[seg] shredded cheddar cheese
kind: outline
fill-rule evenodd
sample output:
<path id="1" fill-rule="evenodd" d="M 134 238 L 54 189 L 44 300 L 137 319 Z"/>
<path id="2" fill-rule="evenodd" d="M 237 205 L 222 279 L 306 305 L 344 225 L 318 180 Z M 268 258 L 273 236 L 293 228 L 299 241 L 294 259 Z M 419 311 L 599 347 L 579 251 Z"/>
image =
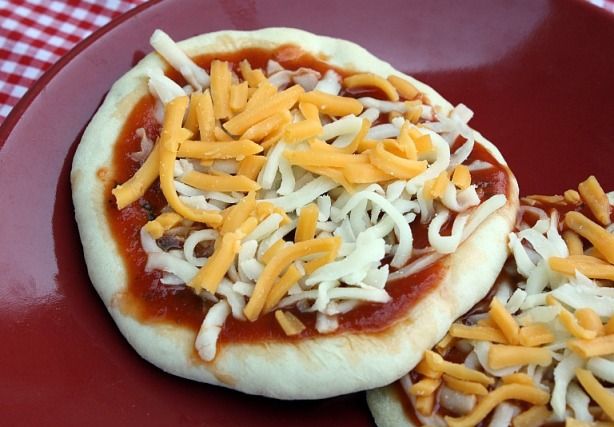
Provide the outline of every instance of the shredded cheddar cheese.
<path id="1" fill-rule="evenodd" d="M 552 413 L 545 405 L 536 405 L 538 406 L 533 406 L 520 414 L 514 417 L 512 423 L 513 427 L 538 427 L 544 424 L 551 417 Z"/>
<path id="2" fill-rule="evenodd" d="M 499 369 L 517 365 L 538 364 L 544 366 L 551 364 L 552 358 L 550 351 L 546 348 L 528 347 L 496 344 L 491 346 L 488 355 L 488 360 L 489 366 L 493 369 Z"/>
<path id="3" fill-rule="evenodd" d="M 321 113 L 336 117 L 349 115 L 352 114 L 357 115 L 361 113 L 363 109 L 362 105 L 357 99 L 341 96 L 333 95 L 317 91 L 312 91 L 301 94 L 300 99 L 301 102 L 310 103 L 316 106 Z"/>
<path id="4" fill-rule="evenodd" d="M 509 313 L 497 298 L 494 298 L 491 303 L 489 314 L 492 319 L 503 333 L 509 343 L 513 345 L 519 343 L 519 326 L 514 318 Z"/>
<path id="5" fill-rule="evenodd" d="M 614 235 L 608 233 L 605 229 L 589 219 L 581 213 L 575 212 L 568 212 L 565 216 L 565 224 L 571 229 L 591 242 L 596 249 L 604 256 L 609 263 L 614 264 Z"/>
<path id="6" fill-rule="evenodd" d="M 120 210 L 137 200 L 144 195 L 146 191 L 158 177 L 159 173 L 159 165 L 160 161 L 159 148 L 159 143 L 157 143 L 144 163 L 130 179 L 124 183 L 116 186 L 111 192 L 116 199 L 117 207 Z"/>
<path id="7" fill-rule="evenodd" d="M 314 238 L 316 230 L 318 216 L 319 212 L 318 208 L 316 204 L 312 203 L 302 208 L 297 222 L 297 226 L 295 234 L 295 242 L 310 240 Z"/>
<path id="8" fill-rule="evenodd" d="M 113 189 L 119 210 L 150 194 L 146 191 L 158 180 L 166 205 L 153 208 L 158 217 L 141 227 L 140 242 L 147 255 L 146 271 L 158 270 L 161 286 L 187 285 L 209 306 L 195 344 L 202 359 L 212 360 L 216 353 L 216 342 L 227 315 L 241 321 L 255 321 L 265 313 L 272 313 L 287 335 L 300 334 L 305 327 L 291 313 L 311 313 L 316 316 L 315 328 L 322 333 L 333 333 L 344 313 L 365 302 L 384 304 L 392 299 L 386 286 L 390 265 L 400 269 L 412 259 L 413 239 L 410 222 L 427 222 L 435 209 L 445 215 L 462 210 L 462 220 L 474 215 L 459 199 L 453 203 L 444 201 L 451 191 L 468 189 L 472 179 L 466 164 L 453 163 L 452 140 L 465 131 L 466 106 L 452 112 L 437 109 L 408 79 L 366 73 L 342 76 L 331 70 L 326 73 L 303 67 L 297 70 L 285 69 L 284 63 L 271 60 L 261 69 L 244 59 L 239 64 L 213 57 L 208 71 L 195 64 L 167 35 L 158 36 L 162 59 L 167 57 L 192 88 L 175 84 L 170 78 L 150 77 L 151 92 L 165 107 L 158 140 L 144 163 L 130 179 Z M 439 370 L 423 364 L 423 371 L 430 374 L 432 391 L 438 388 L 444 372 L 450 383 L 476 389 L 474 384 L 490 385 L 493 379 L 477 371 L 431 361 Z M 416 400 L 424 411 L 432 411 L 435 396 L 419 395 Z M 496 327 L 479 332 L 497 342 L 508 342 Z M 454 226 L 452 232 L 459 244 L 470 235 Z M 355 88 L 367 89 L 374 97 L 357 97 Z M 433 200 L 423 204 L 422 194 L 428 186 Z M 428 237 L 431 250 L 446 253 Z M 462 339 L 448 336 L 447 346 Z M 174 95 L 158 96 L 163 88 Z M 477 337 L 478 328 L 468 334 Z M 455 118 L 460 110 L 463 121 Z"/>
<path id="9" fill-rule="evenodd" d="M 464 339 L 488 341 L 498 343 L 507 343 L 507 340 L 500 330 L 486 326 L 468 326 L 456 323 L 452 325 L 449 332 L 451 336 L 458 338 L 464 338 Z"/>
<path id="10" fill-rule="evenodd" d="M 461 380 L 466 380 L 480 383 L 485 385 L 489 385 L 494 383 L 493 379 L 478 371 L 468 368 L 461 364 L 453 363 L 446 361 L 439 355 L 431 351 L 427 351 L 424 356 L 427 364 L 431 370 L 439 371 Z"/>
<path id="11" fill-rule="evenodd" d="M 251 321 L 255 321 L 261 312 L 275 280 L 283 270 L 293 262 L 298 259 L 311 254 L 323 252 L 331 249 L 335 245 L 338 238 L 325 238 L 323 239 L 315 239 L 307 241 L 299 242 L 272 257 L 257 281 L 252 295 L 244 310 L 245 317 Z"/>
<path id="12" fill-rule="evenodd" d="M 521 327 L 519 331 L 519 343 L 524 346 L 533 347 L 552 343 L 555 339 L 554 335 L 548 326 L 541 324 L 537 323 L 530 325 Z"/>
<path id="13" fill-rule="evenodd" d="M 224 123 L 223 127 L 229 132 L 234 135 L 240 135 L 244 132 L 251 126 L 279 112 L 290 109 L 297 102 L 299 97 L 304 91 L 301 86 L 296 85 L 281 92 L 275 94 L 261 103 L 258 108 L 247 108 L 243 111 Z"/>
<path id="14" fill-rule="evenodd" d="M 161 214 L 153 220 L 148 222 L 144 227 L 147 232 L 155 239 L 159 239 L 164 233 L 166 231 L 173 227 L 182 221 L 182 217 L 174 212 L 167 212 Z"/>
<path id="15" fill-rule="evenodd" d="M 285 333 L 289 336 L 299 335 L 305 328 L 305 325 L 295 316 L 289 312 L 285 312 L 281 310 L 277 310 L 275 313 L 275 317 Z"/>
<path id="16" fill-rule="evenodd" d="M 418 382 L 412 385 L 409 390 L 410 393 L 416 396 L 424 396 L 433 394 L 438 387 L 441 383 L 440 379 L 425 378 Z"/>
<path id="17" fill-rule="evenodd" d="M 549 398 L 548 393 L 531 386 L 516 384 L 507 384 L 499 387 L 490 393 L 476 405 L 475 409 L 467 416 L 456 418 L 446 416 L 445 419 L 450 427 L 469 427 L 474 426 L 484 419 L 495 406 L 504 401 L 512 399 L 525 401 L 537 405 L 543 405 L 547 403 Z"/>
<path id="18" fill-rule="evenodd" d="M 484 385 L 480 383 L 464 380 L 460 380 L 451 376 L 443 374 L 443 378 L 445 383 L 450 388 L 466 394 L 471 394 L 480 396 L 484 396 L 488 394 L 488 391 Z"/>
<path id="19" fill-rule="evenodd" d="M 600 356 L 614 354 L 614 335 L 607 335 L 591 339 L 575 339 L 568 341 L 567 346 L 582 357 L 587 358 Z"/>
<path id="20" fill-rule="evenodd" d="M 587 392 L 601 407 L 612 421 L 614 421 L 614 393 L 605 389 L 596 379 L 590 371 L 578 368 L 575 372 L 577 378 L 582 386 Z"/>
<path id="21" fill-rule="evenodd" d="M 188 285 L 193 288 L 198 289 L 204 289 L 212 293 L 214 293 L 228 270 L 240 248 L 241 235 L 237 233 L 226 233 L 222 238 L 221 243 L 205 265 L 200 269 L 198 273 Z"/>
<path id="22" fill-rule="evenodd" d="M 579 184 L 578 189 L 580 195 L 582 199 L 588 206 L 595 217 L 601 224 L 606 226 L 611 223 L 610 216 L 610 207 L 607 196 L 599 183 L 594 176 L 590 176 L 587 180 Z"/>
<path id="23" fill-rule="evenodd" d="M 408 100 L 414 99 L 419 93 L 415 86 L 408 81 L 400 77 L 393 75 L 391 75 L 386 78 L 390 83 L 397 91 L 402 97 Z"/>
<path id="24" fill-rule="evenodd" d="M 481 422 L 494 410 L 491 423 L 510 423 L 515 426 L 536 426 L 566 418 L 566 425 L 602 425 L 614 407 L 614 395 L 603 383 L 612 381 L 610 356 L 614 354 L 614 301 L 611 287 L 614 277 L 609 272 L 614 266 L 601 251 L 608 253 L 611 236 L 607 230 L 587 216 L 574 211 L 583 202 L 588 204 L 585 188 L 578 193 L 570 189 L 564 196 L 533 196 L 523 201 L 528 211 L 539 220 L 528 224 L 523 214 L 518 221 L 518 230 L 510 235 L 510 246 L 520 278 L 510 285 L 504 280 L 492 300 L 487 314 L 482 307 L 451 327 L 448 335 L 459 341 L 450 348 L 439 350 L 443 359 L 438 360 L 433 352 L 427 352 L 410 377 L 419 384 L 426 379 L 442 379 L 447 388 L 462 394 L 456 396 L 444 388 L 431 391 L 436 398 L 428 415 L 419 411 L 417 400 L 414 406 L 420 422 L 453 425 L 474 425 Z M 462 380 L 441 371 L 445 364 L 473 369 L 493 380 L 491 384 Z M 422 191 L 432 197 L 437 178 L 433 178 L 425 184 Z M 457 349 L 465 358 L 464 364 L 454 364 L 444 359 L 450 355 L 458 360 Z M 514 401 L 523 399 L 532 405 L 523 412 Z M 443 416 L 438 408 L 444 408 L 457 416 Z M 557 205 L 566 216 L 552 209 L 552 203 Z M 525 390 L 512 398 L 511 390 Z M 599 216 L 594 210 L 588 215 Z M 594 422 L 580 422 L 576 418 L 586 420 Z"/>
<path id="25" fill-rule="evenodd" d="M 384 92 L 388 99 L 392 101 L 399 101 L 399 94 L 391 82 L 379 76 L 369 73 L 363 73 L 361 74 L 357 74 L 347 77 L 342 81 L 346 88 L 367 87 L 374 87 Z"/>

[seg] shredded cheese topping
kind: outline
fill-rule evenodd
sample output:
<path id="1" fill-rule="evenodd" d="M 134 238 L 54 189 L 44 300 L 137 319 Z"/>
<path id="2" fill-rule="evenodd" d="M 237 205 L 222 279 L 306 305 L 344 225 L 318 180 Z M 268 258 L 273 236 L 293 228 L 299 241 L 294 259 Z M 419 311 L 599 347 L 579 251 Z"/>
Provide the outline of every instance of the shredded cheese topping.
<path id="1" fill-rule="evenodd" d="M 518 283 L 501 282 L 488 311 L 479 310 L 452 325 L 447 336 L 435 347 L 436 351 L 428 351 L 413 373 L 404 377 L 401 381 L 421 423 L 434 425 L 472 426 L 485 421 L 490 416 L 490 425 L 534 426 L 564 421 L 566 425 L 611 425 L 614 419 L 614 288 L 613 264 L 609 256 L 614 246 L 611 242 L 613 231 L 602 226 L 610 223 L 613 203 L 606 196 L 607 206 L 603 204 L 605 194 L 594 176 L 580 184 L 578 191 L 568 190 L 564 196 L 533 196 L 524 199 L 515 232 L 510 235 L 510 248 L 513 254 L 513 264 L 507 267 L 508 272 L 515 266 L 519 276 Z M 464 363 L 451 363 L 445 358 L 455 353 L 464 357 Z M 534 405 L 523 411 L 513 401 L 524 401 Z M 583 204 L 596 221 L 577 211 Z M 455 416 L 441 416 L 435 408 L 444 408 Z M 562 217 L 557 208 L 570 211 Z M 442 373 L 444 381 L 435 383 Z"/>
<path id="2" fill-rule="evenodd" d="M 319 333 L 332 333 L 338 326 L 337 316 L 364 302 L 383 304 L 391 300 L 386 289 L 390 268 L 402 269 L 413 256 L 412 222 L 430 223 L 428 234 L 430 246 L 420 252 L 428 255 L 412 268 L 417 272 L 444 254 L 453 252 L 480 222 L 502 205 L 498 195 L 481 203 L 468 165 L 462 164 L 472 151 L 475 136 L 466 123 L 473 113 L 462 105 L 448 115 L 424 103 L 416 87 L 401 77 L 360 73 L 343 78 L 331 69 L 323 75 L 312 69 L 285 70 L 281 64 L 270 60 L 265 69 L 254 69 L 246 59 L 235 67 L 223 60 L 212 60 L 209 73 L 196 64 L 165 34 L 157 29 L 151 43 L 163 58 L 183 75 L 192 88 L 183 89 L 159 71 L 150 71 L 149 88 L 164 109 L 160 138 L 142 164 L 133 177 L 113 190 L 119 210 L 138 200 L 157 179 L 168 204 L 159 217 L 145 225 L 141 232 L 142 245 L 148 255 L 148 269 L 163 270 L 162 284 L 188 287 L 213 304 L 203 323 L 195 346 L 206 361 L 215 357 L 215 342 L 227 316 L 250 322 L 271 311 L 286 335 L 298 335 L 306 328 L 292 312 L 316 312 Z M 378 89 L 387 100 L 346 96 L 342 90 L 359 87 Z M 163 250 L 158 243 L 165 238 L 172 238 L 183 250 Z M 451 235 L 440 235 L 444 224 L 454 216 Z M 454 153 L 451 148 L 459 135 L 467 141 Z M 445 374 L 458 379 L 453 368 Z M 478 381 L 471 375 L 463 380 Z"/>

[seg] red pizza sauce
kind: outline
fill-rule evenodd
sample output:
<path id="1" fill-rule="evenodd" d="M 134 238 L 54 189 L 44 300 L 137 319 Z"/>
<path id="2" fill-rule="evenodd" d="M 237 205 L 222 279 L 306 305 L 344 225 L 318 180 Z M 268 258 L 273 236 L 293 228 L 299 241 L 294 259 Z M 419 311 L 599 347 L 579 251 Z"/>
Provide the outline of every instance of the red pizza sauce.
<path id="1" fill-rule="evenodd" d="M 146 323 L 162 322 L 185 326 L 198 331 L 209 305 L 185 286 L 167 286 L 160 283 L 161 272 L 145 272 L 147 257 L 140 243 L 140 229 L 147 221 L 156 217 L 166 203 L 157 181 L 140 200 L 119 211 L 110 190 L 118 184 L 124 182 L 138 170 L 140 164 L 130 158 L 129 154 L 140 150 L 140 141 L 135 133 L 138 128 L 145 128 L 148 136 L 155 139 L 161 129 L 154 119 L 155 99 L 146 95 L 138 103 L 128 117 L 115 147 L 113 163 L 113 178 L 106 189 L 107 217 L 128 273 L 128 289 L 123 298 L 122 308 L 140 321 Z M 424 270 L 411 276 L 389 283 L 386 288 L 393 300 L 386 304 L 366 303 L 339 317 L 339 328 L 335 333 L 350 331 L 373 332 L 381 331 L 393 323 L 437 285 L 443 273 L 442 263 L 438 262 Z M 324 62 L 325 58 L 316 58 L 292 46 L 284 46 L 272 51 L 249 49 L 227 54 L 200 56 L 195 61 L 207 70 L 213 59 L 227 60 L 236 68 L 242 59 L 247 59 L 254 68 L 266 68 L 267 59 L 277 60 L 285 69 L 308 67 L 323 73 L 331 68 L 342 75 L 348 75 L 346 71 L 334 68 Z M 262 315 L 254 322 L 236 320 L 231 315 L 227 318 L 219 338 L 219 343 L 261 340 L 295 340 L 319 334 L 315 328 L 315 314 L 291 310 L 308 327 L 297 337 L 287 337 L 279 326 L 272 313 Z M 488 151 L 476 143 L 468 161 L 480 160 L 491 163 L 493 168 L 472 172 L 472 183 L 477 185 L 480 198 L 484 200 L 495 194 L 508 194 L 508 169 L 498 163 Z M 411 226 L 414 237 L 414 247 L 421 248 L 427 245 L 427 227 L 415 221 Z M 380 99 L 386 99 L 384 94 L 377 90 L 361 90 L 360 93 L 344 93 L 348 95 L 369 96 Z M 186 84 L 176 71 L 169 71 L 168 75 L 180 84 Z M 453 219 L 453 215 L 442 230 L 442 234 L 449 233 Z"/>

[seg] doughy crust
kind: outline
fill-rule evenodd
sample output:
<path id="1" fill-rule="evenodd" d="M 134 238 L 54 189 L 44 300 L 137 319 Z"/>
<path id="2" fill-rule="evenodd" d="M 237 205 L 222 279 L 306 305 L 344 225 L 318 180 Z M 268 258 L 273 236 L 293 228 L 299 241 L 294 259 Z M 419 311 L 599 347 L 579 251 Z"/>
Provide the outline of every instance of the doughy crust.
<path id="1" fill-rule="evenodd" d="M 176 375 L 249 393 L 284 399 L 311 399 L 328 397 L 381 386 L 391 383 L 407 372 L 419 361 L 424 350 L 433 346 L 447 331 L 451 323 L 485 295 L 494 281 L 507 255 L 506 246 L 507 234 L 512 230 L 518 203 L 516 180 L 510 173 L 510 197 L 507 204 L 489 218 L 451 255 L 445 258 L 445 277 L 435 291 L 425 297 L 400 321 L 380 333 L 341 334 L 330 336 L 320 336 L 293 343 L 268 342 L 220 346 L 215 360 L 207 364 L 192 357 L 195 332 L 171 325 L 143 324 L 119 310 L 118 298 L 127 287 L 126 271 L 106 218 L 104 190 L 107 184 L 104 174 L 96 173 L 103 169 L 112 170 L 113 145 L 122 130 L 125 118 L 142 96 L 148 92 L 146 73 L 148 67 L 166 67 L 160 56 L 154 53 L 149 55 L 113 85 L 103 104 L 88 126 L 75 155 L 71 177 L 75 213 L 90 277 L 92 282 L 124 336 L 142 357 L 164 370 Z M 395 74 L 408 79 L 436 105 L 448 112 L 453 107 L 431 88 L 398 71 L 351 42 L 315 35 L 298 30 L 285 28 L 270 28 L 252 32 L 227 31 L 202 35 L 181 42 L 180 46 L 191 56 L 205 53 L 234 51 L 250 47 L 273 48 L 282 44 L 297 44 L 305 51 L 326 56 L 328 63 L 347 69 L 384 75 Z M 504 160 L 498 150 L 476 132 L 476 139 L 483 145 L 504 165 Z M 114 175 L 107 172 L 107 180 Z"/>

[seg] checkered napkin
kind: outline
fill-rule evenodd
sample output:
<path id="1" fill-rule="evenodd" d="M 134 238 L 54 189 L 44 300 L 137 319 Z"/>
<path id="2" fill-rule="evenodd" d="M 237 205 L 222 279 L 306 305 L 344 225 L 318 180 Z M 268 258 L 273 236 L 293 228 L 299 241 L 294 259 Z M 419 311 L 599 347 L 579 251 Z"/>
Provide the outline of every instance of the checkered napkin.
<path id="1" fill-rule="evenodd" d="M 77 43 L 112 19 L 146 0 L 0 0 L 0 124 L 18 101 L 46 69 L 54 63 Z M 614 12 L 614 0 L 586 0 L 609 11 Z"/>
<path id="2" fill-rule="evenodd" d="M 47 69 L 76 44 L 107 22 L 146 0 L 0 0 L 0 124 L 6 117 L 12 108 L 41 75 Z"/>

